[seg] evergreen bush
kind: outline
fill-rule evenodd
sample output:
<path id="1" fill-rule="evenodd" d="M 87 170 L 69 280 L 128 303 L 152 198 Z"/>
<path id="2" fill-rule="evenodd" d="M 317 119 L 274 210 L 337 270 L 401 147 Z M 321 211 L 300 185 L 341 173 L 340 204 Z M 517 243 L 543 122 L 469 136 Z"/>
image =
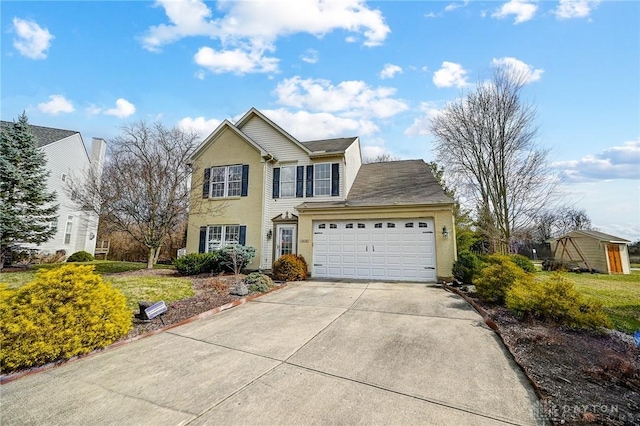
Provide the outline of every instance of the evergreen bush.
<path id="1" fill-rule="evenodd" d="M 307 277 L 307 264 L 305 260 L 302 256 L 293 254 L 284 254 L 273 263 L 273 275 L 274 279 L 282 281 L 294 281 L 305 280 Z"/>
<path id="2" fill-rule="evenodd" d="M 543 280 L 517 281 L 506 293 L 506 304 L 507 308 L 522 317 L 528 316 L 543 320 L 547 320 L 559 324 L 577 328 L 596 329 L 602 327 L 611 327 L 611 323 L 599 303 L 584 298 L 575 287 L 574 283 L 558 272 Z"/>
<path id="3" fill-rule="evenodd" d="M 233 244 L 222 248 L 219 252 L 220 259 L 219 261 L 222 266 L 232 272 L 237 274 L 251 262 L 255 256 L 256 250 L 254 247 L 248 246 L 244 246 L 237 244 Z"/>
<path id="4" fill-rule="evenodd" d="M 480 272 L 474 282 L 479 297 L 486 301 L 499 303 L 503 303 L 508 289 L 517 281 L 521 281 L 528 282 L 533 280 L 533 278 L 512 262 L 509 256 L 495 254 L 484 257 L 487 263 Z"/>
<path id="5" fill-rule="evenodd" d="M 73 253 L 67 260 L 67 262 L 90 262 L 95 260 L 94 256 L 89 253 L 85 251 L 80 251 Z"/>
<path id="6" fill-rule="evenodd" d="M 3 373 L 33 367 L 87 353 L 95 349 L 107 346 L 130 331 L 132 323 L 132 313 L 127 307 L 125 297 L 118 291 L 103 281 L 101 277 L 93 272 L 94 267 L 69 264 L 55 269 L 39 271 L 34 281 L 16 290 L 0 289 L 0 364 Z"/>
<path id="7" fill-rule="evenodd" d="M 534 265 L 529 258 L 523 255 L 519 254 L 515 254 L 510 256 L 511 257 L 511 261 L 524 270 L 525 272 L 532 273 L 536 272 L 536 269 Z"/>
<path id="8" fill-rule="evenodd" d="M 458 259 L 454 262 L 452 270 L 454 277 L 459 281 L 466 284 L 472 284 L 474 276 L 475 276 L 479 273 L 481 266 L 481 262 L 476 255 L 468 251 L 464 251 L 458 254 Z"/>
<path id="9" fill-rule="evenodd" d="M 192 253 L 180 257 L 175 260 L 175 264 L 176 268 L 181 275 L 196 275 L 202 273 L 217 273 L 221 272 L 222 265 L 221 264 L 221 258 L 219 252 L 212 252 L 210 253 Z"/>
<path id="10" fill-rule="evenodd" d="M 253 292 L 267 292 L 272 289 L 275 285 L 270 277 L 260 273 L 256 272 L 250 274 L 245 277 L 245 281 L 249 290 Z"/>

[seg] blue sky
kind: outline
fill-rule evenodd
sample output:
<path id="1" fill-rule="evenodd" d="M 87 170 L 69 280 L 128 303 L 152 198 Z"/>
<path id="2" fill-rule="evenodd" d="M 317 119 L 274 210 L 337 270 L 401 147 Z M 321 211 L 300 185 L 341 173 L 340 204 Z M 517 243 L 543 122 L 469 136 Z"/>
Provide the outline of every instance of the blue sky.
<path id="1" fill-rule="evenodd" d="M 301 0 L 294 2 L 171 1 L 56 2 L 1 1 L 1 119 L 13 120 L 25 109 L 32 124 L 78 130 L 88 144 L 92 137 L 113 138 L 125 122 L 142 119 L 196 129 L 204 137 L 225 118 L 236 119 L 254 105 L 300 140 L 359 135 L 366 156 L 387 152 L 399 158 L 433 160 L 432 139 L 427 130 L 428 119 L 446 104 L 490 75 L 492 64 L 506 63 L 526 71 L 529 77 L 524 96 L 537 105 L 540 146 L 550 148 L 550 159 L 564 178 L 563 199 L 588 213 L 599 230 L 632 240 L 640 240 L 640 2 L 585 0 L 533 1 L 411 1 L 367 2 L 355 0 L 324 2 Z"/>

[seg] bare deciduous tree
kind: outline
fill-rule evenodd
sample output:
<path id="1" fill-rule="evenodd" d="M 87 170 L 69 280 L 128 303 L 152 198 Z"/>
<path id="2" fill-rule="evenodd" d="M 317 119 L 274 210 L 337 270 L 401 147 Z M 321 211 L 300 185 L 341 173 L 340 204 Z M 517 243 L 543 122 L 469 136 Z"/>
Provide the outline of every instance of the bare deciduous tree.
<path id="1" fill-rule="evenodd" d="M 377 163 L 386 162 L 397 161 L 401 159 L 399 158 L 394 156 L 389 153 L 383 153 L 373 157 L 365 157 L 362 159 L 362 163 L 365 164 Z"/>
<path id="2" fill-rule="evenodd" d="M 545 242 L 554 237 L 558 237 L 574 230 L 594 230 L 592 223 L 585 209 L 580 209 L 570 206 L 558 207 L 558 208 L 541 211 L 536 218 L 535 223 L 534 238 L 540 242 Z"/>
<path id="3" fill-rule="evenodd" d="M 123 231 L 148 249 L 147 267 L 152 268 L 159 252 L 169 234 L 176 231 L 185 221 L 189 210 L 200 206 L 190 206 L 190 189 L 189 185 L 191 174 L 199 175 L 198 171 L 193 169 L 190 159 L 197 145 L 197 134 L 176 128 L 169 129 L 158 123 L 150 124 L 140 121 L 122 126 L 121 134 L 109 143 L 109 154 L 101 175 L 91 170 L 84 186 L 70 188 L 79 203 L 107 220 L 112 231 Z M 224 206 L 215 208 L 220 210 Z"/>
<path id="4" fill-rule="evenodd" d="M 532 220 L 554 195 L 557 180 L 550 170 L 547 157 L 548 151 L 538 147 L 536 142 L 535 107 L 522 99 L 522 92 L 527 76 L 509 67 L 496 67 L 490 81 L 478 83 L 475 88 L 465 95 L 447 105 L 439 115 L 431 120 L 430 129 L 436 140 L 435 148 L 438 163 L 445 166 L 448 174 L 466 199 L 474 203 L 477 222 L 489 240 L 491 251 L 507 252 L 514 229 L 522 228 Z"/>

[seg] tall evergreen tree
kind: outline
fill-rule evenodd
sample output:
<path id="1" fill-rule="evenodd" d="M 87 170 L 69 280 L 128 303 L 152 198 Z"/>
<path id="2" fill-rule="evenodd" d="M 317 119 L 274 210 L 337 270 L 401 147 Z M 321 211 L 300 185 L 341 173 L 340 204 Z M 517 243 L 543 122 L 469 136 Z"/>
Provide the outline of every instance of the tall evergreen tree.
<path id="1" fill-rule="evenodd" d="M 58 208 L 55 192 L 47 192 L 46 182 L 50 173 L 46 168 L 46 158 L 43 152 L 38 149 L 36 140 L 30 130 L 27 115 L 23 112 L 16 122 L 0 129 L 0 270 L 4 265 L 5 258 L 10 249 L 18 247 L 22 244 L 31 243 L 40 244 L 50 239 L 57 230 L 49 225 L 55 220 Z"/>

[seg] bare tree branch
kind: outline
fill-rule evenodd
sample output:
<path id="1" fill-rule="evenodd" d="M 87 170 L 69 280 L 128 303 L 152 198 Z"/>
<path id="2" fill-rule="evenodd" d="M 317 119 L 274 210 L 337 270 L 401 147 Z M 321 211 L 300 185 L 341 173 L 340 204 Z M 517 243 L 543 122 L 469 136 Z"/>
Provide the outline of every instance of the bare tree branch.
<path id="1" fill-rule="evenodd" d="M 509 67 L 497 67 L 490 82 L 479 82 L 474 90 L 447 105 L 442 112 L 431 121 L 430 129 L 436 140 L 435 149 L 438 163 L 444 165 L 453 181 L 461 186 L 461 193 L 474 203 L 479 227 L 490 241 L 490 251 L 507 252 L 513 236 L 513 232 L 531 222 L 537 214 L 555 195 L 557 180 L 550 169 L 547 157 L 549 151 L 539 148 L 536 143 L 537 131 L 535 124 L 536 112 L 534 106 L 522 100 L 521 92 L 526 81 L 524 75 Z"/>

